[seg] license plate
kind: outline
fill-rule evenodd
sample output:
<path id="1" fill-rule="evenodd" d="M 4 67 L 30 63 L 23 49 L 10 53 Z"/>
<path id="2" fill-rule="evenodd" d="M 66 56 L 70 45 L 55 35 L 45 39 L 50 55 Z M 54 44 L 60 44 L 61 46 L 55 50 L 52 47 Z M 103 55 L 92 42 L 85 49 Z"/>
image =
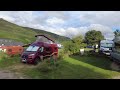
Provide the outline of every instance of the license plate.
<path id="1" fill-rule="evenodd" d="M 23 58 L 22 62 L 26 62 L 25 58 L 24 60 Z"/>

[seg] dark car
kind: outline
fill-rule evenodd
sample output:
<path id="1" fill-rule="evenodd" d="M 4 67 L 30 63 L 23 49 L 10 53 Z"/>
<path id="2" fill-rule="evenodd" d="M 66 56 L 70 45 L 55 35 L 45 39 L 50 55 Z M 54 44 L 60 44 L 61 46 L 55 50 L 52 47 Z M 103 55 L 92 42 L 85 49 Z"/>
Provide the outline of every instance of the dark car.
<path id="1" fill-rule="evenodd" d="M 21 61 L 24 62 L 28 63 L 37 64 L 38 62 L 38 61 L 42 60 L 47 57 L 51 57 L 55 56 L 57 59 L 58 53 L 58 48 L 56 43 L 54 43 L 54 41 L 47 37 L 43 35 L 37 35 L 37 37 L 36 35 L 37 39 L 34 43 L 30 44 L 30 46 L 22 53 L 21 57 Z"/>

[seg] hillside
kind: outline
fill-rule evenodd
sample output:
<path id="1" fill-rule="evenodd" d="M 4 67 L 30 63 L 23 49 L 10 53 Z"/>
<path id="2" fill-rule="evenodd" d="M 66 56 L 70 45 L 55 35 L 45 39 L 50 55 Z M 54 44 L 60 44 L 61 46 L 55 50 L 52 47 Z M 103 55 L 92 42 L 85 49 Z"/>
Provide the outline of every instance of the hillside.
<path id="1" fill-rule="evenodd" d="M 70 40 L 70 38 L 62 36 L 49 32 L 43 30 L 35 29 L 27 27 L 23 27 L 26 29 L 34 31 L 38 34 L 43 34 L 51 38 L 51 39 L 56 41 L 57 42 L 61 42 L 66 40 Z"/>
<path id="2" fill-rule="evenodd" d="M 54 39 L 55 37 L 55 40 L 59 42 L 64 40 L 68 40 L 70 39 L 63 36 L 60 36 L 52 33 L 41 30 L 34 29 L 26 27 L 24 27 L 14 24 L 3 19 L 0 19 L 0 38 L 13 39 L 11 40 L 19 41 L 25 43 L 31 43 L 32 42 L 37 38 L 33 37 L 37 34 L 43 34 L 47 35 L 52 38 Z"/>

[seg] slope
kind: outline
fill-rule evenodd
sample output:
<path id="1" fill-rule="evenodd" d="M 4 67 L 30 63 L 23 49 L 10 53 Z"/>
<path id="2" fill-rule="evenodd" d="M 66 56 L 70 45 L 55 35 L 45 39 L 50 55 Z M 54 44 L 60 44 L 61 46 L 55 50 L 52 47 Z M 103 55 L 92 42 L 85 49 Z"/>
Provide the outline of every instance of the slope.
<path id="1" fill-rule="evenodd" d="M 0 21 L 0 38 L 10 39 L 21 42 L 26 43 L 31 43 L 32 42 L 37 38 L 33 37 L 37 34 L 45 34 L 52 38 L 56 38 L 54 39 L 59 42 L 64 40 L 68 40 L 70 39 L 63 36 L 60 36 L 52 33 L 41 30 L 29 28 L 28 27 L 26 28 L 15 24 L 7 21 L 1 18 Z"/>

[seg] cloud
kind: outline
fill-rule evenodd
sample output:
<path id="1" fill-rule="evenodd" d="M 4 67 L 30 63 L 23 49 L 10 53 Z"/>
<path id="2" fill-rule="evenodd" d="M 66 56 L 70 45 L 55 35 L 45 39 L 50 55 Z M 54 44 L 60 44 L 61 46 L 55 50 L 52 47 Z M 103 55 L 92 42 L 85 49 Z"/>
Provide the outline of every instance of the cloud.
<path id="1" fill-rule="evenodd" d="M 113 39 L 114 38 L 114 34 L 112 29 L 107 26 L 102 25 L 98 24 L 92 24 L 87 28 L 90 30 L 92 30 L 101 31 L 103 35 L 104 35 L 106 39 Z"/>
<path id="2" fill-rule="evenodd" d="M 51 25 L 58 24 L 63 24 L 64 22 L 64 20 L 63 19 L 59 19 L 59 18 L 54 17 L 49 19 L 48 20 L 47 18 L 46 23 Z"/>
<path id="3" fill-rule="evenodd" d="M 19 25 L 33 28 L 45 30 L 50 32 L 58 34 L 64 36 L 71 37 L 75 36 L 79 34 L 85 35 L 86 32 L 92 29 L 98 30 L 102 32 L 103 35 L 105 35 L 105 38 L 109 38 L 110 39 L 114 38 L 113 30 L 111 28 L 119 27 L 120 25 L 119 20 L 120 22 L 120 11 L 0 11 L 0 18 L 3 18 L 9 21 Z"/>
<path id="4" fill-rule="evenodd" d="M 119 20 L 120 22 L 120 11 L 90 11 L 86 12 L 88 11 L 84 12 L 84 11 L 80 13 L 79 17 L 81 21 L 81 22 L 85 23 L 96 24 L 100 24 L 111 27 L 115 26 L 119 26 L 120 25 Z"/>

